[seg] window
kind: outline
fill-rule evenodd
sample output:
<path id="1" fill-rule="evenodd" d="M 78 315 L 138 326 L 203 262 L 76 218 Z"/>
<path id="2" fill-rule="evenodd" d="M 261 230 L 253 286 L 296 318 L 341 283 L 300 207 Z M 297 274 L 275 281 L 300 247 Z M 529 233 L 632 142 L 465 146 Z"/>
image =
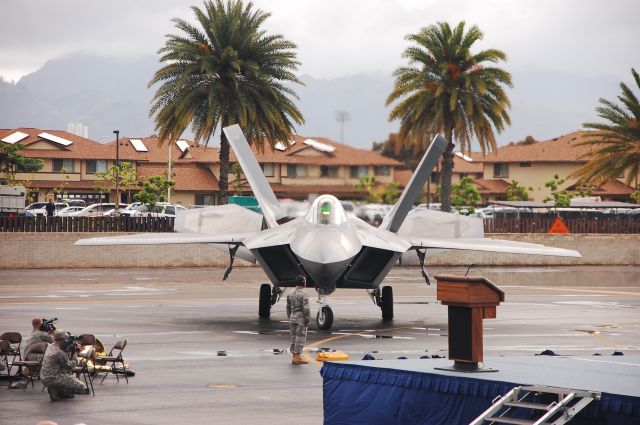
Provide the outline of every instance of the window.
<path id="1" fill-rule="evenodd" d="M 287 167 L 287 176 L 291 178 L 292 176 L 293 178 L 300 177 L 307 177 L 307 167 L 306 165 L 296 164 L 288 164 Z"/>
<path id="2" fill-rule="evenodd" d="M 166 214 L 174 215 L 176 214 L 175 207 L 173 206 L 166 206 L 164 212 Z"/>
<path id="3" fill-rule="evenodd" d="M 330 177 L 330 178 L 339 176 L 338 175 L 338 167 L 334 166 L 321 166 L 320 169 L 321 173 L 321 177 Z"/>
<path id="4" fill-rule="evenodd" d="M 273 163 L 263 163 L 265 164 L 260 164 L 260 166 L 263 172 L 266 177 L 273 177 L 275 174 L 275 168 Z"/>
<path id="5" fill-rule="evenodd" d="M 374 175 L 377 176 L 389 176 L 390 174 L 390 167 L 386 165 L 381 165 L 383 166 L 375 166 L 374 169 Z"/>
<path id="6" fill-rule="evenodd" d="M 494 166 L 494 170 L 493 177 L 509 177 L 509 164 L 507 163 L 495 163 Z"/>
<path id="7" fill-rule="evenodd" d="M 358 178 L 369 175 L 368 174 L 368 167 L 366 166 L 351 166 L 350 169 L 350 174 L 351 178 Z"/>
<path id="8" fill-rule="evenodd" d="M 86 164 L 87 168 L 86 172 L 89 174 L 101 173 L 105 173 L 107 170 L 107 161 L 105 160 L 87 160 Z"/>
<path id="9" fill-rule="evenodd" d="M 214 195 L 210 194 L 196 194 L 195 197 L 195 205 L 215 205 L 214 200 Z"/>
<path id="10" fill-rule="evenodd" d="M 522 162 L 518 165 L 521 167 L 530 167 L 532 166 L 531 162 Z"/>
<path id="11" fill-rule="evenodd" d="M 54 159 L 53 162 L 53 172 L 60 172 L 64 169 L 65 172 L 70 173 L 74 172 L 74 160 L 72 159 Z"/>

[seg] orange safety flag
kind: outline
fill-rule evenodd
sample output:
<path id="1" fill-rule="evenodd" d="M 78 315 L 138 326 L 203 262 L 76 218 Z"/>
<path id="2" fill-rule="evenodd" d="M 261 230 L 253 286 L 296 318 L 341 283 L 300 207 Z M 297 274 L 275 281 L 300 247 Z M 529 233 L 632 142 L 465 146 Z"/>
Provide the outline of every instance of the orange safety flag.
<path id="1" fill-rule="evenodd" d="M 548 231 L 549 234 L 569 234 L 570 232 L 568 228 L 560 216 L 556 217 L 556 218 L 551 226 Z"/>

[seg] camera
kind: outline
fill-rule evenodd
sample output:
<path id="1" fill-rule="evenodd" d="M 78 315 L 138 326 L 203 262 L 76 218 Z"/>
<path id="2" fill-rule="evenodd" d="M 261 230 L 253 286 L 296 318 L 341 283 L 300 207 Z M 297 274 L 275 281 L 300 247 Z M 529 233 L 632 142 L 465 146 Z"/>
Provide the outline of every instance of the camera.
<path id="1" fill-rule="evenodd" d="M 71 334 L 67 332 L 67 337 L 64 343 L 64 344 L 61 345 L 61 349 L 65 352 L 72 352 L 75 347 L 76 342 L 80 339 L 80 336 L 75 335 L 71 335 Z"/>
<path id="2" fill-rule="evenodd" d="M 58 319 L 59 318 L 45 319 L 43 317 L 43 322 L 41 326 L 40 325 L 40 330 L 49 333 L 55 332 L 56 328 L 54 324 Z"/>

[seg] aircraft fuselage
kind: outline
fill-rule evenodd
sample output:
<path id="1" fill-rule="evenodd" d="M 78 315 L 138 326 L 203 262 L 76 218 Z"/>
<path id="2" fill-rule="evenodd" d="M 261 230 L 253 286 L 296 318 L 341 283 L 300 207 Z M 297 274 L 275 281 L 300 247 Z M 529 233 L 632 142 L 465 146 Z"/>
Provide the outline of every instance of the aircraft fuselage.
<path id="1" fill-rule="evenodd" d="M 304 274 L 320 293 L 330 294 L 337 288 L 353 288 L 376 289 L 398 258 L 400 253 L 389 250 L 375 248 L 364 245 L 359 235 L 355 218 L 347 218 L 339 201 L 331 195 L 323 195 L 315 201 L 306 217 L 284 224 L 295 229 L 289 243 L 276 246 L 270 246 L 251 250 L 274 285 L 282 287 L 293 286 L 296 274 Z M 367 225 L 360 221 L 359 226 Z"/>

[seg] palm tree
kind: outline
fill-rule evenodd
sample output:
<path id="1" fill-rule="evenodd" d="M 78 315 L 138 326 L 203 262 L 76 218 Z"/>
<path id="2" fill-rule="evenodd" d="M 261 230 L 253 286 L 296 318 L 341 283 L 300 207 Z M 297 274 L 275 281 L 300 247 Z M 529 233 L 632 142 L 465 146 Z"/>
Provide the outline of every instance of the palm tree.
<path id="1" fill-rule="evenodd" d="M 584 123 L 583 127 L 595 130 L 587 135 L 585 140 L 577 144 L 592 146 L 592 151 L 584 156 L 591 158 L 582 167 L 572 174 L 583 181 L 592 182 L 599 179 L 606 180 L 615 179 L 625 174 L 625 183 L 631 185 L 635 178 L 636 189 L 638 189 L 638 178 L 640 174 L 640 103 L 638 98 L 626 84 L 620 83 L 622 94 L 617 97 L 622 105 L 603 99 L 599 99 L 600 106 L 596 108 L 597 114 L 606 121 L 602 123 Z M 640 75 L 632 68 L 632 75 L 639 90 L 640 88 Z"/>
<path id="2" fill-rule="evenodd" d="M 439 23 L 423 28 L 416 34 L 407 35 L 407 40 L 416 43 L 404 51 L 403 56 L 409 60 L 410 66 L 399 67 L 394 73 L 396 85 L 386 101 L 387 105 L 397 101 L 390 114 L 390 120 L 400 119 L 400 139 L 409 144 L 421 144 L 425 147 L 436 133 L 442 133 L 451 142 L 458 141 L 463 152 L 469 152 L 472 138 L 477 139 L 483 152 L 495 149 L 496 143 L 493 128 L 499 133 L 511 122 L 507 110 L 511 106 L 503 86 L 512 86 L 510 73 L 492 65 L 507 58 L 502 51 L 491 49 L 472 54 L 470 50 L 473 44 L 482 38 L 483 34 L 475 25 L 465 31 L 465 22 L 460 22 L 453 30 L 448 23 Z M 441 182 L 442 209 L 450 212 L 451 200 L 451 179 L 453 167 L 453 142 L 443 154 Z"/>
<path id="3" fill-rule="evenodd" d="M 295 45 L 279 35 L 269 35 L 260 27 L 270 15 L 254 7 L 251 2 L 217 0 L 204 2 L 204 9 L 192 7 L 199 26 L 195 26 L 181 19 L 172 20 L 182 35 L 167 35 L 165 46 L 159 50 L 160 59 L 165 65 L 156 72 L 148 87 L 161 83 L 153 99 L 150 115 L 155 115 L 156 129 L 161 140 L 175 142 L 190 124 L 196 141 L 207 143 L 217 129 L 238 123 L 250 141 L 262 149 L 265 141 L 272 146 L 279 141 L 288 144 L 292 134 L 293 125 L 304 123 L 302 115 L 290 98 L 298 98 L 288 83 L 301 83 L 293 73 L 299 64 L 296 60 Z M 228 196 L 229 145 L 223 132 L 220 134 L 220 202 L 225 204 Z"/>

